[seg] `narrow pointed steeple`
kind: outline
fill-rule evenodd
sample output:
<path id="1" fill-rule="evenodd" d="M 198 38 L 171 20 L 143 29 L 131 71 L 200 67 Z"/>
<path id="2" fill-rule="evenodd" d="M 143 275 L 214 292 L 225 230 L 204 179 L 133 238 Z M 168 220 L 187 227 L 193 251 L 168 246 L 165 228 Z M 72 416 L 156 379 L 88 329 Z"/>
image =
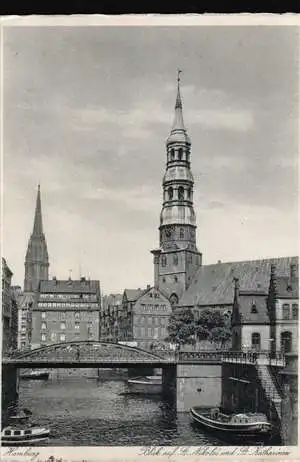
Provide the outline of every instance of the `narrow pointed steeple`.
<path id="1" fill-rule="evenodd" d="M 184 142 L 190 144 L 190 139 L 185 128 L 183 117 L 182 102 L 180 88 L 180 74 L 182 71 L 178 68 L 177 85 L 177 92 L 175 106 L 175 110 L 174 119 L 170 134 L 167 140 L 167 144 L 174 142 Z"/>
<path id="2" fill-rule="evenodd" d="M 46 240 L 43 231 L 40 186 L 38 184 L 35 213 L 34 218 L 33 231 L 29 239 L 25 260 L 24 292 L 33 293 L 37 290 L 38 286 L 40 280 L 47 280 L 49 276 L 49 260 Z"/>
<path id="3" fill-rule="evenodd" d="M 36 206 L 34 219 L 33 234 L 35 236 L 40 236 L 43 234 L 42 215 L 41 205 L 40 188 L 40 184 L 38 184 L 38 189 L 36 202 Z"/>

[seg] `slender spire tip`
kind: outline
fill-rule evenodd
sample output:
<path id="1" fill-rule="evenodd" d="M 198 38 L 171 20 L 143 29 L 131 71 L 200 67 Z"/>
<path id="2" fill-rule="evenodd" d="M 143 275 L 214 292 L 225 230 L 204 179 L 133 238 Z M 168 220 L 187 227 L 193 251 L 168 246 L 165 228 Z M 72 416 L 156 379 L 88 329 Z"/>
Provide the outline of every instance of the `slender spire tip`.
<path id="1" fill-rule="evenodd" d="M 178 68 L 177 71 L 177 95 L 176 100 L 175 109 L 180 108 L 180 109 L 182 108 L 182 104 L 180 92 L 180 75 L 182 72 L 182 70 Z"/>

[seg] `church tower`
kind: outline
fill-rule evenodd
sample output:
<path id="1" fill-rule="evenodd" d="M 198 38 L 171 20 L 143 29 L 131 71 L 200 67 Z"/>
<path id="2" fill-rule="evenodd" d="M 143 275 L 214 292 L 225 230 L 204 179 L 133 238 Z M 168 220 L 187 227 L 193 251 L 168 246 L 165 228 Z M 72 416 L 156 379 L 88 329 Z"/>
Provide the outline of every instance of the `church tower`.
<path id="1" fill-rule="evenodd" d="M 40 184 L 38 187 L 36 205 L 33 230 L 29 240 L 25 261 L 24 293 L 31 293 L 35 292 L 38 286 L 39 280 L 48 280 L 49 261 L 48 256 L 47 245 L 44 233 L 43 234 L 42 216 L 40 190 Z"/>
<path id="2" fill-rule="evenodd" d="M 160 248 L 152 251 L 154 258 L 154 284 L 168 295 L 172 304 L 176 304 L 190 284 L 195 273 L 202 263 L 202 255 L 198 250 L 196 244 L 196 218 L 193 206 L 193 191 L 194 181 L 191 169 L 191 141 L 184 125 L 180 87 L 180 71 L 178 71 L 177 88 L 174 122 L 166 142 L 167 157 L 165 174 L 163 178 L 163 204 L 160 219 Z"/>

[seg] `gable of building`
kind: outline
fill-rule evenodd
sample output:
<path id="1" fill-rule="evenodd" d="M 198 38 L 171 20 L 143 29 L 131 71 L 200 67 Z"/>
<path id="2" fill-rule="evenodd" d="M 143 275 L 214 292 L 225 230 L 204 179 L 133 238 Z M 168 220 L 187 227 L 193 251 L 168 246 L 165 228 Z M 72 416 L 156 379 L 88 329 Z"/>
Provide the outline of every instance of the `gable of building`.
<path id="1" fill-rule="evenodd" d="M 162 291 L 154 287 L 149 288 L 140 295 L 136 301 L 134 307 L 134 313 L 146 313 L 155 315 L 158 314 L 162 314 L 168 317 L 172 312 L 172 310 L 170 302 L 168 298 Z"/>

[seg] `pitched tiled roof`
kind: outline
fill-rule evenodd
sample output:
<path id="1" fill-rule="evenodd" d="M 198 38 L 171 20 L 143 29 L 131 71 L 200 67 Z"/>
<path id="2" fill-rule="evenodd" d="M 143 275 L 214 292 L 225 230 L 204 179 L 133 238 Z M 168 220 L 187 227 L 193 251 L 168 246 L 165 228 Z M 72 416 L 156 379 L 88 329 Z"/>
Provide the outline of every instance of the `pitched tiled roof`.
<path id="1" fill-rule="evenodd" d="M 42 293 L 96 293 L 100 291 L 100 285 L 99 281 L 93 280 L 61 280 L 54 279 L 50 280 L 46 280 L 40 281 L 39 286 L 39 292 Z"/>
<path id="2" fill-rule="evenodd" d="M 271 267 L 273 263 L 276 267 L 276 276 L 285 276 L 289 274 L 291 264 L 298 264 L 298 257 L 284 257 L 277 258 L 235 262 L 221 263 L 210 265 L 205 265 L 198 269 L 189 287 L 179 302 L 179 306 L 203 306 L 227 304 L 232 304 L 234 287 L 233 280 L 234 277 L 239 278 L 240 290 L 255 291 L 264 291 L 267 295 L 269 286 Z"/>
<path id="3" fill-rule="evenodd" d="M 289 277 L 288 276 L 284 276 L 278 277 L 277 275 L 276 280 L 276 289 L 277 297 L 280 298 L 298 298 L 299 294 L 299 284 L 298 279 L 291 281 Z"/>
<path id="4" fill-rule="evenodd" d="M 137 300 L 147 289 L 142 290 L 142 289 L 138 288 L 140 289 L 126 289 L 124 290 L 124 294 L 126 297 L 128 301 L 132 301 L 132 302 Z"/>
<path id="5" fill-rule="evenodd" d="M 258 324 L 262 323 L 264 324 L 269 322 L 269 319 L 267 309 L 267 304 L 266 302 L 267 296 L 260 293 L 255 293 L 254 291 L 251 295 L 248 291 L 244 294 L 240 291 L 239 300 L 239 309 L 241 317 L 241 322 L 244 324 L 251 323 Z"/>

